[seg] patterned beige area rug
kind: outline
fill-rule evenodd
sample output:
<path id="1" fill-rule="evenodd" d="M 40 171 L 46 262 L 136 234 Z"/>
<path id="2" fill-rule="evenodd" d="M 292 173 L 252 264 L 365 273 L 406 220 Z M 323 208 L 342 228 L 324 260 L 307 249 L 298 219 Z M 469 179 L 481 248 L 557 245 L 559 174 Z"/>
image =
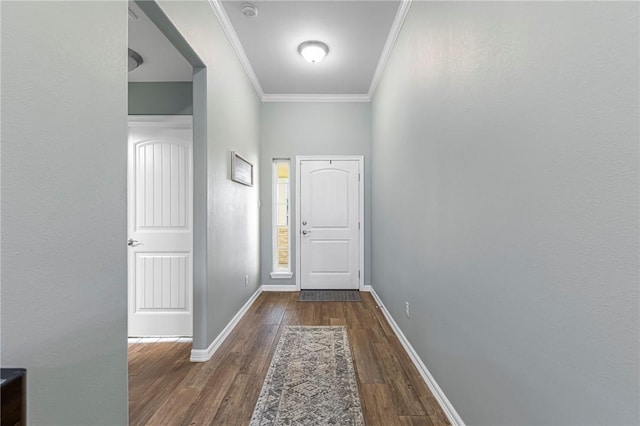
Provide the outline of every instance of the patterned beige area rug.
<path id="1" fill-rule="evenodd" d="M 342 326 L 287 326 L 279 341 L 254 411 L 250 426 L 290 425 L 364 425 L 360 402 L 346 328 Z"/>

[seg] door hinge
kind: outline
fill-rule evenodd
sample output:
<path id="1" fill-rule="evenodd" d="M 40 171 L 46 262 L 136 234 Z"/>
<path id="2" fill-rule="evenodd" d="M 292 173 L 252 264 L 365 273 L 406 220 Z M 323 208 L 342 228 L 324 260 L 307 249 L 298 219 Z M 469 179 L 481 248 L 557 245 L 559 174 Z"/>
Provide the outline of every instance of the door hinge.
<path id="1" fill-rule="evenodd" d="M 358 226 L 359 231 L 361 228 L 361 224 L 359 221 Z"/>
<path id="2" fill-rule="evenodd" d="M 360 183 L 361 177 L 360 172 L 358 175 L 358 180 Z"/>
<path id="3" fill-rule="evenodd" d="M 358 272 L 358 276 L 360 279 L 361 274 L 360 269 Z"/>

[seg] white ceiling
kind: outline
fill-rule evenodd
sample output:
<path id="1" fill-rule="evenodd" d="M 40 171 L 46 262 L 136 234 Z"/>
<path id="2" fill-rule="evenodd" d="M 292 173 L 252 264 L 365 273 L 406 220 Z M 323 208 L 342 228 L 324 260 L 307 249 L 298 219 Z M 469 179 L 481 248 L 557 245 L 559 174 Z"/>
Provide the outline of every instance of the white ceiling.
<path id="1" fill-rule="evenodd" d="M 245 17 L 239 8 L 248 1 L 240 0 L 209 0 L 258 94 L 264 100 L 368 100 L 406 13 L 406 0 L 254 0 L 250 2 L 259 9 L 256 17 Z M 129 19 L 129 47 L 143 56 L 144 64 L 129 74 L 129 81 L 192 81 L 192 68 L 136 4 L 130 1 L 129 8 L 138 19 Z M 297 52 L 299 44 L 308 40 L 319 40 L 326 43 L 330 50 L 326 58 L 318 64 L 307 63 Z"/>
<path id="2" fill-rule="evenodd" d="M 129 47 L 139 53 L 143 59 L 143 65 L 128 73 L 129 81 L 136 82 L 192 81 L 192 67 L 136 4 L 130 1 L 129 6 L 130 13 L 129 18 Z M 132 12 L 137 18 L 132 17 Z"/>
<path id="3" fill-rule="evenodd" d="M 382 0 L 368 1 L 315 0 L 297 1 L 256 0 L 252 2 L 259 10 L 256 17 L 245 17 L 240 10 L 245 1 L 223 0 L 224 10 L 238 38 L 263 91 L 266 95 L 275 94 L 367 94 L 400 3 L 400 0 L 386 1 Z M 329 46 L 329 55 L 319 64 L 308 64 L 297 52 L 299 44 L 308 40 L 321 40 Z"/>

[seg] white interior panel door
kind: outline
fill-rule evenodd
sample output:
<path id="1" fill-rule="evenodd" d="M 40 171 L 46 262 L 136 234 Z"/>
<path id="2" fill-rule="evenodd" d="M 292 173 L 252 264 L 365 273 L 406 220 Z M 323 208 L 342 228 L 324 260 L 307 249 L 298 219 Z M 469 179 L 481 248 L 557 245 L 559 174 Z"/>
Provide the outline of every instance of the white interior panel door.
<path id="1" fill-rule="evenodd" d="M 193 324 L 192 313 L 192 194 L 193 190 L 191 117 L 183 117 L 186 121 L 176 117 L 166 122 L 160 121 L 146 122 L 130 118 L 128 144 L 128 230 L 129 234 L 128 269 L 128 303 L 129 307 L 128 324 L 129 336 L 191 336 Z"/>
<path id="2" fill-rule="evenodd" d="M 300 215 L 299 219 L 300 241 L 300 267 L 301 289 L 359 289 L 360 254 L 359 227 L 360 209 L 359 160 L 301 160 L 299 164 L 300 170 Z"/>

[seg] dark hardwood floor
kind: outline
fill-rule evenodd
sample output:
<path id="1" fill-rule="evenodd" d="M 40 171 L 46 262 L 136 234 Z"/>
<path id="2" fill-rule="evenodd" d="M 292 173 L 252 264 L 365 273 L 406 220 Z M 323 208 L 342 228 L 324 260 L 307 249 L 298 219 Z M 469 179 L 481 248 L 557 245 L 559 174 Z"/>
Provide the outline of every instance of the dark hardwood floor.
<path id="1" fill-rule="evenodd" d="M 362 293 L 363 302 L 297 302 L 298 293 L 262 293 L 209 362 L 192 364 L 189 360 L 191 343 L 158 343 L 129 345 L 129 385 L 130 425 L 248 425 L 280 335 L 285 325 L 346 325 L 348 332 L 365 421 L 366 425 L 442 425 L 449 424 L 440 407 L 415 368 L 370 294 Z"/>

